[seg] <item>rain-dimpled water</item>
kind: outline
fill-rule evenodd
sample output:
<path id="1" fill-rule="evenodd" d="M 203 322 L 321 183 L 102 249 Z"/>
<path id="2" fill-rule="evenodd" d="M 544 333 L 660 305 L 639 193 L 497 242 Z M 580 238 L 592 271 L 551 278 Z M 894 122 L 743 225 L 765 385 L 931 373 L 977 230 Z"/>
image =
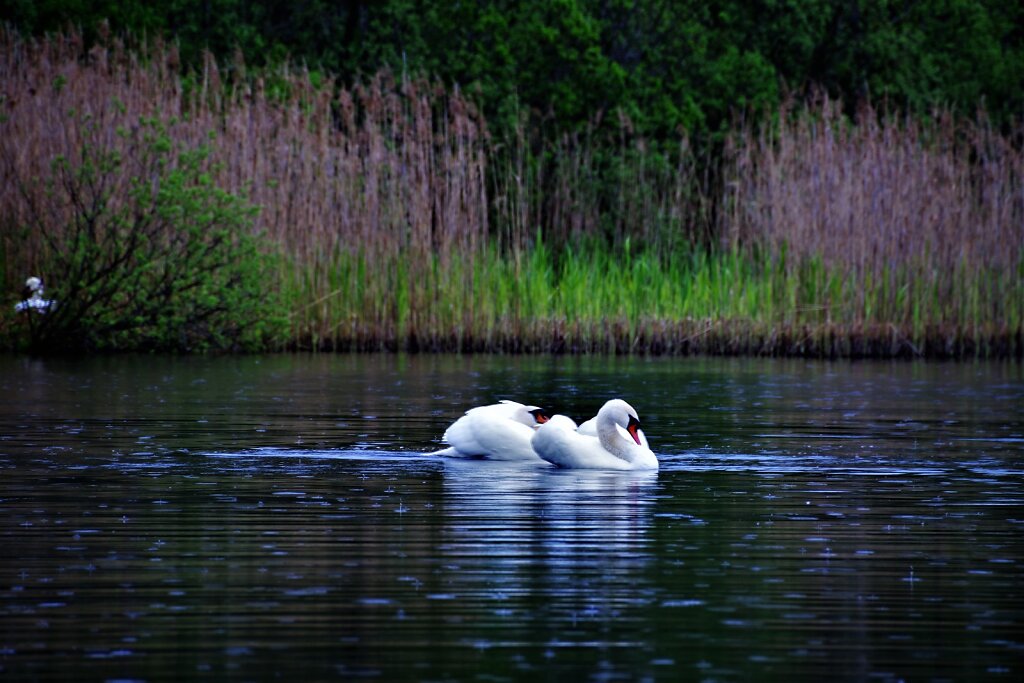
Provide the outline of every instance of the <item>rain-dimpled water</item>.
<path id="1" fill-rule="evenodd" d="M 571 680 L 1020 680 L 1024 664 L 1024 376 L 1018 364 L 519 356 L 278 355 L 249 357 L 120 356 L 83 359 L 0 358 L 0 676 L 1 680 L 322 680 L 438 681 Z M 513 398 L 583 421 L 614 396 L 633 405 L 661 468 L 655 472 L 607 472 L 437 457 L 445 428 L 471 407 Z"/>

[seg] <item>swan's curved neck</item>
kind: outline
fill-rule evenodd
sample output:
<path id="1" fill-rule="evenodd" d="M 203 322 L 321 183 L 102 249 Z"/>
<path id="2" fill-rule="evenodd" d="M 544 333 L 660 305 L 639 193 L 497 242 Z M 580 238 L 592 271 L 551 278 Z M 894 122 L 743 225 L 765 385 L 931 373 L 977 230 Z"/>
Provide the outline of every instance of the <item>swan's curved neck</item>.
<path id="1" fill-rule="evenodd" d="M 597 427 L 598 435 L 600 442 L 605 449 L 615 456 L 627 462 L 632 462 L 634 458 L 634 454 L 629 446 L 633 445 L 621 435 L 615 422 L 611 420 L 599 420 Z"/>

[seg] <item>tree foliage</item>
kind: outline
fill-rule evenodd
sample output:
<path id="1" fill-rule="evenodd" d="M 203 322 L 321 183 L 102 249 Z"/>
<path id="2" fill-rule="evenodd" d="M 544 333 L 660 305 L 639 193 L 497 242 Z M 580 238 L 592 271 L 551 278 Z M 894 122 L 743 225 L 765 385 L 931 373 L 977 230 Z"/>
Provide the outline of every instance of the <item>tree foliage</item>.
<path id="1" fill-rule="evenodd" d="M 23 33 L 38 33 L 75 23 L 88 30 L 107 18 L 114 30 L 176 37 L 186 61 L 196 65 L 207 48 L 224 63 L 240 48 L 247 63 L 259 65 L 292 58 L 351 80 L 387 66 L 398 72 L 423 72 L 477 92 L 490 121 L 511 122 L 525 109 L 565 129 L 580 129 L 601 112 L 624 110 L 637 127 L 652 137 L 672 137 L 680 126 L 692 133 L 717 132 L 730 124 L 734 111 L 774 106 L 789 94 L 808 94 L 818 88 L 853 105 L 867 97 L 919 110 L 948 103 L 972 114 L 981 100 L 998 122 L 1024 113 L 1024 5 L 1003 0 L 736 0 L 708 3 L 691 0 L 554 0 L 540 3 L 508 0 L 485 2 L 426 2 L 422 0 L 170 0 L 164 3 L 116 0 L 9 0 L 8 16 Z"/>

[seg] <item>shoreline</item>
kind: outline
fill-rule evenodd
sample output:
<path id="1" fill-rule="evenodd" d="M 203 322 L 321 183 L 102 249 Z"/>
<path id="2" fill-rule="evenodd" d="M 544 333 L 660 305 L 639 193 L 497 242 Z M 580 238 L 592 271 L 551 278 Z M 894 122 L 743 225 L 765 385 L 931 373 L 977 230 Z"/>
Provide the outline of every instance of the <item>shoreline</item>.
<path id="1" fill-rule="evenodd" d="M 797 358 L 835 360 L 932 360 L 937 361 L 1024 360 L 1024 329 L 987 326 L 946 330 L 938 328 L 926 330 L 923 338 L 916 337 L 908 330 L 892 324 L 852 325 L 796 325 L 775 327 L 726 321 L 657 321 L 634 335 L 625 324 L 610 323 L 613 335 L 598 337 L 584 334 L 584 326 L 560 324 L 551 327 L 549 334 L 525 338 L 508 334 L 471 335 L 410 333 L 400 336 L 377 337 L 371 334 L 316 340 L 309 337 L 289 342 L 280 352 L 345 353 L 475 354 L 520 355 L 702 357 Z"/>

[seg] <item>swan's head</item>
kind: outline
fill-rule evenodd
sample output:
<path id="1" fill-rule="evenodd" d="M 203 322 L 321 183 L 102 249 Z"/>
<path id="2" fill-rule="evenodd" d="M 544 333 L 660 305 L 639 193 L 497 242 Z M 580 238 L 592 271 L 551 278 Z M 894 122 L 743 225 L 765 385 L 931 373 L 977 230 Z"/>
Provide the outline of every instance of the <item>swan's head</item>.
<path id="1" fill-rule="evenodd" d="M 34 295 L 41 295 L 43 290 L 43 281 L 38 277 L 32 276 L 27 279 L 23 291 L 24 298 L 28 298 Z"/>
<path id="2" fill-rule="evenodd" d="M 619 399 L 612 399 L 605 403 L 598 413 L 598 419 L 611 421 L 615 425 L 625 431 L 637 445 L 642 445 L 640 434 L 640 422 L 636 411 L 626 401 Z"/>
<path id="3" fill-rule="evenodd" d="M 537 428 L 549 420 L 549 416 L 544 409 L 536 406 L 520 404 L 509 400 L 502 400 L 501 403 L 515 407 L 515 411 L 510 416 L 515 420 L 533 428 Z"/>

